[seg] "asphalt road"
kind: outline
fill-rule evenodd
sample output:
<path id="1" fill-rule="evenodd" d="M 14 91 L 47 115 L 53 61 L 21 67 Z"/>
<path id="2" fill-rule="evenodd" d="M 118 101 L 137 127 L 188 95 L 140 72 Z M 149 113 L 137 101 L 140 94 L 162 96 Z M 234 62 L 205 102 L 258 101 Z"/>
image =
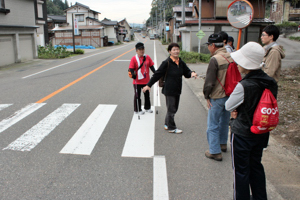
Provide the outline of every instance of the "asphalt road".
<path id="1" fill-rule="evenodd" d="M 285 57 L 286 58 L 282 59 L 282 68 L 285 69 L 291 67 L 295 67 L 300 65 L 300 60 L 299 56 L 300 52 L 300 41 L 290 40 L 281 36 L 277 39 L 277 42 L 278 44 L 283 46 L 285 53 Z M 294 35 L 299 37 L 300 34 L 299 33 L 295 33 Z"/>
<path id="2" fill-rule="evenodd" d="M 174 135 L 167 132 L 162 128 L 166 111 L 164 96 L 159 96 L 161 106 L 156 106 L 157 114 L 145 114 L 139 121 L 133 111 L 133 91 L 132 80 L 128 78 L 127 71 L 130 58 L 135 55 L 134 42 L 124 45 L 99 49 L 87 54 L 61 60 L 36 61 L 29 65 L 25 63 L 8 67 L 0 71 L 0 149 L 0 199 L 162 199 L 232 199 L 232 177 L 230 153 L 225 153 L 222 163 L 205 158 L 204 152 L 208 147 L 206 139 L 206 111 L 192 91 L 184 81 L 179 110 L 175 118 L 178 128 L 184 130 L 183 134 Z M 138 38 L 145 43 L 147 53 L 153 60 L 157 60 L 158 66 L 166 57 L 166 49 L 157 41 Z M 78 145 L 62 154 L 62 149 L 76 136 L 82 133 L 87 135 L 79 135 Z M 133 138 L 133 142 L 126 145 L 136 148 L 132 154 L 123 155 L 126 143 Z M 149 150 L 150 154 L 143 156 L 142 150 Z M 153 89 L 151 98 L 157 94 Z M 130 139 L 130 134 L 138 134 Z M 137 127 L 138 131 L 130 131 Z M 139 156 L 134 155 L 141 152 Z M 134 141 L 136 137 L 140 138 Z"/>

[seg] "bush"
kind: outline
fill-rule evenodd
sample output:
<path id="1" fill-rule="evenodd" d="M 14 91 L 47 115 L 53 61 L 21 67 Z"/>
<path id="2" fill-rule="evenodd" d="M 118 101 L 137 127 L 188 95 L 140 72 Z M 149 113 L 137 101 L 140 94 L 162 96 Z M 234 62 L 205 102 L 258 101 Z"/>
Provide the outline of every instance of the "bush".
<path id="1" fill-rule="evenodd" d="M 75 54 L 84 54 L 85 53 L 84 50 L 80 49 L 76 49 L 75 52 Z"/>
<path id="2" fill-rule="evenodd" d="M 300 41 L 300 37 L 298 37 L 290 36 L 289 39 L 292 40 Z"/>
<path id="3" fill-rule="evenodd" d="M 280 24 L 275 24 L 278 28 L 283 27 L 298 27 L 298 24 L 294 22 L 290 22 L 284 21 Z"/>
<path id="4" fill-rule="evenodd" d="M 209 63 L 211 57 L 210 54 L 206 54 L 200 53 L 200 60 L 205 63 Z"/>
<path id="5" fill-rule="evenodd" d="M 204 54 L 200 53 L 200 54 L 196 52 L 191 52 L 181 51 L 179 56 L 184 62 L 189 63 L 194 63 L 201 62 L 208 63 L 210 59 L 210 55 L 208 54 Z"/>
<path id="6" fill-rule="evenodd" d="M 178 42 L 177 44 L 179 45 L 180 49 L 181 52 L 182 50 L 182 42 Z"/>
<path id="7" fill-rule="evenodd" d="M 68 51 L 67 52 L 66 47 L 61 47 L 54 48 L 51 43 L 45 47 L 41 46 L 38 47 L 38 57 L 42 59 L 53 59 L 69 57 L 71 54 L 72 53 Z"/>

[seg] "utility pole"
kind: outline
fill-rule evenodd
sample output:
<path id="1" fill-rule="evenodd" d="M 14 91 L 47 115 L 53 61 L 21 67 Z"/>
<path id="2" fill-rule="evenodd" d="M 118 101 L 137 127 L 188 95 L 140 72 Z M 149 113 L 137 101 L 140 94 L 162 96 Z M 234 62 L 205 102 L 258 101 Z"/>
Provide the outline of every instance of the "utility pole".
<path id="1" fill-rule="evenodd" d="M 74 15 L 72 12 L 72 30 L 73 44 L 73 52 L 75 55 L 75 37 L 74 30 L 75 32 L 74 27 Z"/>
<path id="2" fill-rule="evenodd" d="M 198 0 L 199 2 L 199 7 L 198 11 L 199 15 L 198 18 L 199 16 L 199 23 L 198 21 L 199 25 L 199 32 L 201 29 L 201 4 L 202 0 Z M 198 38 L 198 51 L 199 55 L 201 51 L 200 45 L 201 47 L 201 40 L 202 39 Z"/>
<path id="3" fill-rule="evenodd" d="M 160 16 L 160 23 L 159 28 L 160 34 L 160 38 L 161 40 L 163 36 L 162 33 L 162 20 L 163 22 L 162 17 L 163 19 L 162 12 L 163 9 L 162 8 L 163 5 L 162 0 L 157 0 L 160 2 L 158 3 L 160 12 L 159 14 Z"/>
<path id="4" fill-rule="evenodd" d="M 163 0 L 163 9 L 164 17 L 163 24 L 164 36 L 165 40 L 167 40 L 166 37 L 166 27 L 165 23 L 166 25 L 165 20 L 165 0 Z"/>
<path id="5" fill-rule="evenodd" d="M 158 6 L 156 9 L 156 22 L 155 27 L 156 25 L 156 31 L 157 29 L 157 10 Z"/>
<path id="6" fill-rule="evenodd" d="M 185 0 L 182 0 L 182 15 L 181 13 L 182 17 L 182 24 L 185 24 Z"/>

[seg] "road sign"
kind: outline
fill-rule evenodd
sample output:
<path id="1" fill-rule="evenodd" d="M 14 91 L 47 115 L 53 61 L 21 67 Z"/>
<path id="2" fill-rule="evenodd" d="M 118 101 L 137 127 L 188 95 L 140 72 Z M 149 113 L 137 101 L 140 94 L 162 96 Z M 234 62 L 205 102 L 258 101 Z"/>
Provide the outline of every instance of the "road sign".
<path id="1" fill-rule="evenodd" d="M 202 39 L 206 34 L 201 30 L 198 32 L 197 32 L 196 36 L 200 39 Z"/>

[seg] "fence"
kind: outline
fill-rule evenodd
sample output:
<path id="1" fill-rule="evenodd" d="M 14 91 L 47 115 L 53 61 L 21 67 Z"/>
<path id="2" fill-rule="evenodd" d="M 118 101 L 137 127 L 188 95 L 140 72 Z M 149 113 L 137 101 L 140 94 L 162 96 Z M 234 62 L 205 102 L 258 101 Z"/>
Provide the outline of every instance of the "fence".
<path id="1" fill-rule="evenodd" d="M 100 30 L 98 31 L 86 31 L 82 30 L 80 36 L 75 36 L 75 45 L 84 45 L 96 47 L 102 47 L 103 45 L 103 38 L 101 38 Z M 56 37 L 52 38 L 52 44 L 55 45 L 66 45 L 66 46 L 70 45 L 72 46 L 73 45 L 73 41 L 72 32 L 70 31 L 65 32 L 57 31 L 56 33 L 55 31 L 55 36 Z"/>

